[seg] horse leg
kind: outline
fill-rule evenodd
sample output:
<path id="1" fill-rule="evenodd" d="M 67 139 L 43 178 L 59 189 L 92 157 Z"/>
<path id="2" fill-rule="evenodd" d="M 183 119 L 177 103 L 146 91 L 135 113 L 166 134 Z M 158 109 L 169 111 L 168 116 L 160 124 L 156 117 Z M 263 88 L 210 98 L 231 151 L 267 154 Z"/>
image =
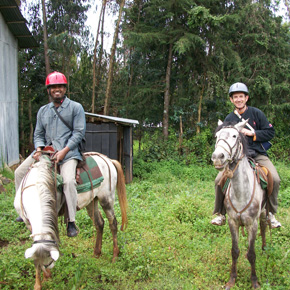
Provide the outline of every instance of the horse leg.
<path id="1" fill-rule="evenodd" d="M 112 221 L 109 220 L 110 225 L 110 229 L 113 237 L 113 257 L 112 262 L 114 263 L 119 254 L 119 250 L 117 240 L 117 221 L 115 217 L 115 215 Z"/>
<path id="2" fill-rule="evenodd" d="M 97 234 L 95 246 L 94 251 L 94 255 L 98 258 L 99 258 L 101 254 L 102 244 L 102 238 L 103 234 L 104 222 L 103 218 L 98 208 L 98 200 L 96 197 L 93 203 L 92 201 L 86 208 L 88 213 L 90 217 L 93 221 L 96 229 Z"/>
<path id="3" fill-rule="evenodd" d="M 248 247 L 247 258 L 251 265 L 251 275 L 252 287 L 255 289 L 259 288 L 260 286 L 257 278 L 255 266 L 256 257 L 255 250 L 255 243 L 257 232 L 258 226 L 258 222 L 256 219 L 252 225 L 253 226 L 248 227 Z"/>
<path id="4" fill-rule="evenodd" d="M 35 281 L 34 290 L 41 290 L 42 287 L 41 282 L 41 268 L 40 266 L 35 264 L 35 268 L 36 272 Z"/>
<path id="5" fill-rule="evenodd" d="M 237 275 L 237 262 L 239 255 L 240 251 L 238 247 L 239 235 L 239 228 L 234 221 L 229 218 L 228 222 L 229 224 L 230 229 L 232 238 L 232 247 L 231 251 L 232 259 L 232 263 L 231 270 L 230 279 L 227 283 L 225 287 L 226 290 L 228 290 L 232 288 L 235 284 L 235 282 Z"/>
<path id="6" fill-rule="evenodd" d="M 262 250 L 264 250 L 266 246 L 266 231 L 267 225 L 266 212 L 264 209 L 261 213 L 260 218 L 260 229 L 262 240 Z"/>
<path id="7" fill-rule="evenodd" d="M 100 202 L 105 213 L 107 217 L 109 222 L 109 226 L 112 234 L 113 240 L 113 257 L 112 262 L 114 263 L 117 257 L 118 257 L 119 251 L 117 240 L 117 220 L 116 220 L 113 208 L 113 204 L 109 203 L 111 202 L 102 203 L 100 200 Z"/>
<path id="8" fill-rule="evenodd" d="M 43 271 L 43 277 L 44 277 L 43 281 L 46 281 L 52 277 L 52 275 L 50 269 L 45 269 L 47 270 Z"/>

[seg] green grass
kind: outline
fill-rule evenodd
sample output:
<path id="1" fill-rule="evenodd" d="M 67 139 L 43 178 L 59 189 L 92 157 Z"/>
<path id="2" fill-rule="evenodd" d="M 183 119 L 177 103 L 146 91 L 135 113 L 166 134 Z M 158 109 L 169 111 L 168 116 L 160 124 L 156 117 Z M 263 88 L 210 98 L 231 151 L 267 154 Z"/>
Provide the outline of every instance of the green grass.
<path id="1" fill-rule="evenodd" d="M 60 221 L 61 243 L 60 249 L 62 254 L 52 271 L 53 278 L 43 284 L 43 289 L 188 289 L 222 289 L 229 277 L 231 261 L 231 240 L 228 226 L 217 227 L 210 224 L 214 202 L 214 179 L 216 172 L 212 166 L 183 165 L 172 161 L 155 163 L 143 179 L 134 179 L 134 182 L 126 186 L 130 210 L 128 214 L 129 224 L 126 231 L 117 233 L 120 251 L 118 261 L 112 265 L 112 241 L 107 219 L 104 231 L 102 256 L 98 259 L 93 257 L 93 250 L 96 234 L 85 210 L 77 212 L 77 223 L 81 231 L 77 238 L 66 238 L 64 225 Z M 24 259 L 24 252 L 31 244 L 30 233 L 23 225 L 15 222 L 17 215 L 13 207 L 14 191 L 10 184 L 6 193 L 0 194 L 0 289 L 32 289 L 34 284 L 34 266 L 32 261 Z M 279 198 L 280 205 L 278 215 L 283 227 L 267 233 L 267 247 L 264 253 L 261 249 L 261 239 L 257 237 L 256 248 L 257 258 L 256 262 L 257 274 L 262 289 L 290 289 L 290 207 L 290 169 L 284 163 L 278 163 L 277 168 L 282 180 Z M 238 277 L 234 289 L 251 289 L 250 272 L 250 264 L 245 258 L 247 247 L 247 238 L 240 235 L 240 256 L 238 262 Z M 120 225 L 120 211 L 117 200 L 115 206 L 117 218 Z"/>

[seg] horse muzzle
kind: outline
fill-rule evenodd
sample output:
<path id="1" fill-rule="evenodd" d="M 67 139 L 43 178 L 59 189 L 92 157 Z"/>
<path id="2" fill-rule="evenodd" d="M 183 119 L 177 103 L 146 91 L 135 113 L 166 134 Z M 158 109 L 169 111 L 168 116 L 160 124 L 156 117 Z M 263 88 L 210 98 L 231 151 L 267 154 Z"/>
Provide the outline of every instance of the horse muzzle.
<path id="1" fill-rule="evenodd" d="M 214 152 L 212 155 L 211 159 L 213 162 L 214 167 L 218 170 L 220 171 L 223 170 L 227 163 L 227 160 L 224 154 L 222 153 L 218 153 Z"/>

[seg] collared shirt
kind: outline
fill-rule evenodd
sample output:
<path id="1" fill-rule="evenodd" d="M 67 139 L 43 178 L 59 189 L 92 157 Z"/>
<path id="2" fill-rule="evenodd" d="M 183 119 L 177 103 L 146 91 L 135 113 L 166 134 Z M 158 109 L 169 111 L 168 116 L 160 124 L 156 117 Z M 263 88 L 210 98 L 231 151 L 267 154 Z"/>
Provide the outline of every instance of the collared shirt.
<path id="1" fill-rule="evenodd" d="M 83 160 L 78 149 L 78 146 L 82 139 L 85 135 L 86 125 L 85 115 L 84 110 L 81 104 L 71 100 L 66 97 L 61 105 L 57 108 L 59 113 L 62 117 L 73 129 L 72 131 L 67 127 L 57 115 L 53 108 L 54 106 L 53 102 L 41 107 L 37 114 L 37 121 L 34 136 L 34 148 L 52 145 L 55 150 L 59 151 L 68 146 L 70 150 L 60 164 L 70 159 L 76 159 Z"/>

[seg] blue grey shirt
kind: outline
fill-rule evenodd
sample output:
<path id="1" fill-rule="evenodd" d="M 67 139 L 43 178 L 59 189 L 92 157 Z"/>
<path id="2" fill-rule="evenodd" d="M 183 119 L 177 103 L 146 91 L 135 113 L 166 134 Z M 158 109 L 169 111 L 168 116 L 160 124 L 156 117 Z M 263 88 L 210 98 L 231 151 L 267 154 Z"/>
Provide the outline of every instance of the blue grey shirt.
<path id="1" fill-rule="evenodd" d="M 59 151 L 68 146 L 70 150 L 62 161 L 62 163 L 70 159 L 74 159 L 83 160 L 78 149 L 78 146 L 85 134 L 86 126 L 85 113 L 81 104 L 71 100 L 66 97 L 63 102 L 58 108 L 58 111 L 62 118 L 73 128 L 73 132 L 67 127 L 57 115 L 55 111 L 53 102 L 43 106 L 39 110 L 37 114 L 37 121 L 34 136 L 34 148 L 52 145 L 55 150 Z"/>

